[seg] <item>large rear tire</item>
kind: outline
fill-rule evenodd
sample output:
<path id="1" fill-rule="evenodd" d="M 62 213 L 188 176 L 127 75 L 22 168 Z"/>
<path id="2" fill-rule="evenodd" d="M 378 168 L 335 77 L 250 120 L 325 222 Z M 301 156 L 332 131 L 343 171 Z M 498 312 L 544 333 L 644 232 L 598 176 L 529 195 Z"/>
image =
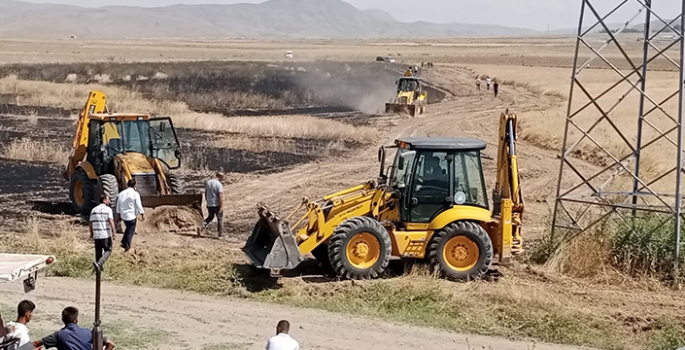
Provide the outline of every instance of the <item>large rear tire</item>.
<path id="1" fill-rule="evenodd" d="M 461 221 L 450 224 L 434 234 L 429 244 L 428 251 L 428 259 L 432 267 L 443 277 L 453 281 L 464 281 L 481 279 L 488 271 L 491 265 L 493 257 L 493 247 L 490 238 L 484 229 L 478 223 Z"/>
<path id="2" fill-rule="evenodd" d="M 184 181 L 179 175 L 175 174 L 166 174 L 166 175 L 172 194 L 183 194 L 186 192 L 185 187 L 185 183 Z"/>
<path id="3" fill-rule="evenodd" d="M 390 235 L 382 224 L 373 218 L 365 217 L 356 217 L 347 220 L 340 224 L 335 230 L 329 241 L 328 248 L 328 255 L 333 269 L 340 277 L 351 279 L 363 279 L 378 278 L 386 270 L 391 256 L 392 246 Z"/>
<path id="4" fill-rule="evenodd" d="M 95 195 L 97 188 L 97 181 L 89 178 L 84 170 L 79 168 L 72 177 L 70 181 L 70 199 L 74 206 L 75 210 L 83 215 L 89 215 L 96 202 Z"/>
<path id="5" fill-rule="evenodd" d="M 114 210 L 116 206 L 116 202 L 118 197 L 119 191 L 119 187 L 118 182 L 115 176 L 111 174 L 105 174 L 98 177 L 97 194 L 99 194 L 95 197 L 99 197 L 100 194 L 104 194 L 108 196 L 110 200 L 110 207 Z"/>

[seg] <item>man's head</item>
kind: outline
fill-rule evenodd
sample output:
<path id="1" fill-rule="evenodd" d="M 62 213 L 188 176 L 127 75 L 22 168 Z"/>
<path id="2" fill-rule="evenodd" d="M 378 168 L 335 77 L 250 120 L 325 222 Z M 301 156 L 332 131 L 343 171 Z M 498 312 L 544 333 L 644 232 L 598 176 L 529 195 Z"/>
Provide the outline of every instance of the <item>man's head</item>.
<path id="1" fill-rule="evenodd" d="M 23 320 L 24 324 L 30 322 L 32 316 L 32 312 L 33 312 L 35 308 L 35 304 L 32 302 L 28 300 L 23 300 L 18 304 L 17 311 L 17 320 Z"/>
<path id="2" fill-rule="evenodd" d="M 110 203 L 110 200 L 108 196 L 104 193 L 100 195 L 100 203 L 107 205 L 111 204 Z"/>
<path id="3" fill-rule="evenodd" d="M 282 333 L 287 334 L 289 333 L 290 325 L 288 321 L 286 320 L 282 320 L 278 322 L 276 332 L 278 334 Z"/>
<path id="4" fill-rule="evenodd" d="M 136 180 L 134 179 L 132 179 L 127 182 L 127 187 L 130 188 L 135 188 L 136 184 Z"/>
<path id="5" fill-rule="evenodd" d="M 73 307 L 66 307 L 62 312 L 62 320 L 65 326 L 69 325 L 70 324 L 78 324 L 78 317 L 79 313 L 77 308 Z"/>
<path id="6" fill-rule="evenodd" d="M 225 178 L 224 177 L 223 173 L 219 172 L 216 173 L 216 178 L 221 181 Z"/>

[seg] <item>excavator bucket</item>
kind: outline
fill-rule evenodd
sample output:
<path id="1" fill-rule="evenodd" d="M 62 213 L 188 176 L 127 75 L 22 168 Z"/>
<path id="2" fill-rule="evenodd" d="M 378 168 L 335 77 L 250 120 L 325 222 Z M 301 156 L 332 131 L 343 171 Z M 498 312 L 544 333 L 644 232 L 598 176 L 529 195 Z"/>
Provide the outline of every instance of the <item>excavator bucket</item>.
<path id="1" fill-rule="evenodd" d="M 409 105 L 405 104 L 390 103 L 386 103 L 386 108 L 385 112 L 388 113 L 407 113 Z"/>
<path id="2" fill-rule="evenodd" d="M 386 113 L 390 113 L 407 114 L 411 115 L 412 117 L 415 116 L 417 110 L 416 105 L 403 104 L 391 103 L 386 103 Z"/>
<path id="3" fill-rule="evenodd" d="M 303 259 L 293 235 L 286 222 L 282 220 L 274 213 L 270 211 L 265 207 L 259 207 L 259 219 L 247 241 L 243 250 L 251 260 L 252 264 L 258 268 L 269 269 L 291 269 L 296 267 Z"/>
<path id="4" fill-rule="evenodd" d="M 201 210 L 202 198 L 202 194 L 179 194 L 177 195 L 153 195 L 141 196 L 141 199 L 143 207 L 153 208 L 163 206 L 189 206 Z"/>

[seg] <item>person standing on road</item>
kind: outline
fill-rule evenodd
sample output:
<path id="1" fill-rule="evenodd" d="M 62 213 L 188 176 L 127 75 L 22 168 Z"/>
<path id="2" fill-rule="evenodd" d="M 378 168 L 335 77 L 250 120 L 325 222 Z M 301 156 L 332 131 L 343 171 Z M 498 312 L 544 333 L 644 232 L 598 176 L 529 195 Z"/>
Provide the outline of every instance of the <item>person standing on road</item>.
<path id="1" fill-rule="evenodd" d="M 47 349 L 54 348 L 61 350 L 92 350 L 93 342 L 93 332 L 89 329 L 78 327 L 78 317 L 79 313 L 77 308 L 73 307 L 66 307 L 62 312 L 62 320 L 65 327 L 58 331 L 39 340 L 34 341 L 33 344 L 36 349 L 43 347 Z M 103 340 L 106 350 L 114 350 L 115 344 L 103 336 Z"/>
<path id="2" fill-rule="evenodd" d="M 480 91 L 481 89 L 481 81 L 480 76 L 478 76 L 475 81 L 477 91 Z"/>
<path id="3" fill-rule="evenodd" d="M 266 346 L 266 350 L 299 350 L 299 345 L 297 341 L 290 337 L 289 333 L 290 327 L 290 323 L 286 320 L 282 320 L 277 324 L 276 333 L 277 335 L 270 338 Z"/>
<path id="4" fill-rule="evenodd" d="M 215 215 L 217 219 L 218 237 L 223 237 L 223 187 L 222 182 L 224 177 L 222 173 L 218 172 L 216 174 L 216 178 L 207 181 L 205 190 L 206 204 L 208 212 L 208 216 L 204 221 L 198 231 L 198 235 L 200 235 L 214 219 Z"/>
<path id="5" fill-rule="evenodd" d="M 103 193 L 100 198 L 100 204 L 91 211 L 89 223 L 90 229 L 90 237 L 94 240 L 95 250 L 95 261 L 94 263 L 97 270 L 101 270 L 111 254 L 114 237 L 114 233 L 116 232 L 113 212 L 110 206 L 110 200 L 108 196 Z"/>
<path id="6" fill-rule="evenodd" d="M 144 211 L 139 193 L 135 190 L 136 184 L 135 179 L 130 179 L 127 184 L 128 188 L 120 193 L 117 200 L 116 210 L 118 214 L 124 222 L 125 226 L 125 230 L 121 245 L 124 250 L 127 251 L 131 248 L 132 238 L 135 233 L 138 215 L 141 215 L 141 221 L 144 221 Z"/>
<path id="7" fill-rule="evenodd" d="M 488 76 L 486 80 L 486 84 L 488 92 L 490 90 L 491 82 L 491 78 Z"/>
<path id="8" fill-rule="evenodd" d="M 496 97 L 498 96 L 498 91 L 499 85 L 497 80 L 495 80 L 493 86 L 493 90 L 495 98 Z"/>
<path id="9" fill-rule="evenodd" d="M 31 321 L 32 313 L 35 309 L 35 304 L 28 300 L 23 300 L 18 304 L 17 311 L 17 318 L 15 322 L 10 322 L 6 325 L 14 330 L 7 336 L 20 340 L 18 342 L 11 345 L 7 350 L 15 350 L 30 342 L 29 331 L 26 325 Z"/>

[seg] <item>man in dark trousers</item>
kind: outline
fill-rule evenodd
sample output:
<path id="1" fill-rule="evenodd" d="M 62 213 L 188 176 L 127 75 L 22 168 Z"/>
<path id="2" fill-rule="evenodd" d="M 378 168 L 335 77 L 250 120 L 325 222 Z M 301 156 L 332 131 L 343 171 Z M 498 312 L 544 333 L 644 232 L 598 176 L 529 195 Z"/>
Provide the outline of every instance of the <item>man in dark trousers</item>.
<path id="1" fill-rule="evenodd" d="M 115 228 L 113 212 L 110 206 L 110 200 L 108 196 L 103 193 L 100 197 L 100 204 L 91 211 L 89 223 L 90 229 L 90 237 L 94 240 L 95 250 L 95 262 L 97 270 L 101 270 L 111 254 L 112 248 L 112 244 L 114 237 Z"/>
<path id="2" fill-rule="evenodd" d="M 121 243 L 122 248 L 127 251 L 131 248 L 132 238 L 135 233 L 138 215 L 141 215 L 141 221 L 144 221 L 144 210 L 140 196 L 136 190 L 136 183 L 135 179 L 130 179 L 127 184 L 128 188 L 120 193 L 117 199 L 116 211 L 124 222 L 125 226 L 124 236 Z"/>
<path id="3" fill-rule="evenodd" d="M 497 80 L 495 80 L 493 86 L 493 90 L 495 98 L 496 97 L 498 96 L 498 89 L 499 85 Z"/>
<path id="4" fill-rule="evenodd" d="M 208 212 L 208 216 L 200 228 L 197 229 L 198 236 L 202 235 L 202 233 L 213 220 L 216 215 L 217 220 L 218 232 L 218 237 L 223 237 L 223 187 L 222 182 L 224 177 L 222 173 L 217 172 L 215 178 L 207 181 L 205 190 L 206 204 Z"/>
<path id="5" fill-rule="evenodd" d="M 58 350 L 92 350 L 93 338 L 92 330 L 84 328 L 78 327 L 78 319 L 79 311 L 74 307 L 67 307 L 62 312 L 62 321 L 65 327 L 58 331 L 39 340 L 33 342 L 34 347 L 38 349 L 45 347 L 46 349 L 55 348 Z M 106 350 L 113 350 L 116 344 L 105 338 L 103 338 Z"/>

